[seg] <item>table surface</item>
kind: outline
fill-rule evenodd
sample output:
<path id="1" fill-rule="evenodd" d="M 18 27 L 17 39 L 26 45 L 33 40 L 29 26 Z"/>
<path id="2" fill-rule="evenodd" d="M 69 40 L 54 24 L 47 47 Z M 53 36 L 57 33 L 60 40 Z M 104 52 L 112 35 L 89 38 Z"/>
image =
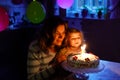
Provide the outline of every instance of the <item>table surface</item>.
<path id="1" fill-rule="evenodd" d="M 89 77 L 87 80 L 120 80 L 120 63 L 116 62 L 108 61 L 104 60 L 100 60 L 100 64 L 101 62 L 104 66 L 104 69 L 102 71 L 93 73 L 88 73 Z M 64 79 L 65 80 L 79 80 L 74 77 L 74 73 L 71 74 Z"/>

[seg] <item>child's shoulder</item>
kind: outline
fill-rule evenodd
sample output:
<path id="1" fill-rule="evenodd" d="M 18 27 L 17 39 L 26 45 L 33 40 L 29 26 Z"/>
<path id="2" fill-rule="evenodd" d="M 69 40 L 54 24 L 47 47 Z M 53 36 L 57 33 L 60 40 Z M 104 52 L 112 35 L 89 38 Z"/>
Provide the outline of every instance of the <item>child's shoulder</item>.
<path id="1" fill-rule="evenodd" d="M 66 46 L 65 48 L 60 49 L 60 51 L 67 51 L 67 50 Z"/>
<path id="2" fill-rule="evenodd" d="M 67 52 L 67 48 L 64 48 L 60 49 L 59 53 L 63 54 Z"/>

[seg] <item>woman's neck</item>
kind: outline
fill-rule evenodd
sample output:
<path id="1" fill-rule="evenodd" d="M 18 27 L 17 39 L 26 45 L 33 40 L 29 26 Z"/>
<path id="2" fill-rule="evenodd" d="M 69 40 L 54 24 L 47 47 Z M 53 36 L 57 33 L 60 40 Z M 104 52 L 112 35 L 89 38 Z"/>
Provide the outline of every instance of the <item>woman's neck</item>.
<path id="1" fill-rule="evenodd" d="M 48 48 L 49 52 L 55 53 L 56 51 L 54 46 L 51 46 Z"/>

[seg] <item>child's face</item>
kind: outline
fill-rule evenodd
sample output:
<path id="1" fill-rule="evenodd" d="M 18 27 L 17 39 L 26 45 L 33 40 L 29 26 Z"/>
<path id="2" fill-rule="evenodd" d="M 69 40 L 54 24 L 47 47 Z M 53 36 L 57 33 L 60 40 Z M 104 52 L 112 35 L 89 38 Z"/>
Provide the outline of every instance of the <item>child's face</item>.
<path id="1" fill-rule="evenodd" d="M 69 38 L 69 43 L 70 47 L 72 47 L 76 48 L 81 47 L 79 46 L 83 43 L 82 42 L 81 38 L 80 33 L 70 33 Z"/>

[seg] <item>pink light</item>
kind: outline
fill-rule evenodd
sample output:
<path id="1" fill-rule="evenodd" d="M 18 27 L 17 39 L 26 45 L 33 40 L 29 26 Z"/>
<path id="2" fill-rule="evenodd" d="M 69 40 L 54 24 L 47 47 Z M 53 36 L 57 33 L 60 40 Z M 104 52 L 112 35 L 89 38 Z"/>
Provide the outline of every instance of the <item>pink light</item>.
<path id="1" fill-rule="evenodd" d="M 9 17 L 6 10 L 2 7 L 0 5 L 0 31 L 2 31 L 6 29 L 8 27 L 9 23 Z"/>
<path id="2" fill-rule="evenodd" d="M 60 5 L 58 6 L 64 9 L 70 8 L 72 6 L 73 2 L 73 0 L 57 0 L 57 4 Z"/>

